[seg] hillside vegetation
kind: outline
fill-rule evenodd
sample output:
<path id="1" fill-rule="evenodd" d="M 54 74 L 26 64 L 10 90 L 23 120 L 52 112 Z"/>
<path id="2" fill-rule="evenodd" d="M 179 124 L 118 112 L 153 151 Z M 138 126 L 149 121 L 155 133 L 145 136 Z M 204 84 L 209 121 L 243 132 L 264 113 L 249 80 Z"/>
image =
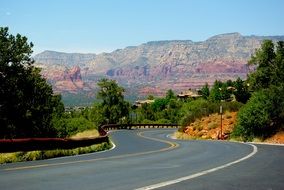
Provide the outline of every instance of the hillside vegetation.
<path id="1" fill-rule="evenodd" d="M 220 114 L 216 113 L 208 116 L 203 117 L 200 119 L 198 119 L 185 128 L 185 130 L 181 132 L 179 131 L 175 132 L 174 135 L 175 138 L 186 140 L 199 139 L 206 139 L 217 140 L 220 134 L 221 122 L 221 118 Z M 236 140 L 238 139 L 231 138 L 230 135 L 234 129 L 237 119 L 237 112 L 227 112 L 223 115 L 222 120 L 222 129 L 224 133 L 224 139 Z M 284 144 L 284 131 L 280 130 L 271 136 L 265 139 L 256 137 L 252 139 L 253 142 L 257 142 L 274 143 Z"/>
<path id="2" fill-rule="evenodd" d="M 284 41 L 279 41 L 276 45 L 272 41 L 266 40 L 263 43 L 260 49 L 256 51 L 255 56 L 254 54 L 248 63 L 256 69 L 248 75 L 248 79 L 242 87 L 239 86 L 233 90 L 238 92 L 235 96 L 236 100 L 245 103 L 238 112 L 235 126 L 230 130 L 232 138 L 244 141 L 251 141 L 256 138 L 262 141 L 272 137 L 275 133 L 282 134 L 284 127 L 284 50 Z M 182 131 L 196 138 L 201 137 L 208 138 L 212 138 L 212 136 L 209 137 L 202 133 L 202 130 L 209 130 L 205 123 L 195 119 L 196 120 L 189 120 L 186 126 Z M 214 85 L 211 90 L 203 90 L 208 96 L 208 101 L 224 100 L 226 95 L 222 89 L 218 87 L 217 81 Z M 211 126 L 212 127 L 220 125 L 216 123 Z M 219 90 L 222 94 L 216 95 Z M 241 84 L 237 80 L 236 83 Z M 211 98 L 215 96 L 215 100 Z M 197 109 L 194 113 L 198 113 Z M 179 136 L 183 136 L 180 133 Z"/>
<path id="3" fill-rule="evenodd" d="M 256 137 L 262 138 L 264 139 L 269 137 L 276 132 L 284 129 L 284 58 L 284 42 L 280 41 L 276 44 L 268 40 L 263 43 L 261 47 L 252 57 L 248 64 L 258 67 L 255 71 L 249 75 L 248 82 L 253 93 L 246 105 L 241 109 L 238 115 L 237 124 L 234 130 L 233 134 L 235 137 L 239 137 L 243 140 L 250 140 Z"/>

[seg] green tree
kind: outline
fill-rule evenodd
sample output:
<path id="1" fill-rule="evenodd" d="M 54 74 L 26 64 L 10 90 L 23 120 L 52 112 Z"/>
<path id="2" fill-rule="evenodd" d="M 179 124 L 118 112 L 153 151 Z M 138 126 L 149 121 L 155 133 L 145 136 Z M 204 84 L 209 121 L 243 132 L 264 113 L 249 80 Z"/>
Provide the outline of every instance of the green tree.
<path id="1" fill-rule="evenodd" d="M 129 103 L 124 100 L 124 94 L 123 96 L 124 89 L 117 84 L 114 80 L 103 79 L 98 82 L 98 87 L 99 85 L 100 89 L 97 95 L 97 98 L 102 100 L 101 107 L 100 105 L 102 117 L 103 119 L 102 124 L 109 123 L 114 124 L 124 122 L 128 120 L 129 113 L 130 109 L 130 107 Z"/>
<path id="2" fill-rule="evenodd" d="M 276 85 L 283 82 L 284 80 L 284 71 L 283 73 L 284 65 L 283 60 L 284 54 L 284 47 L 283 41 L 279 41 L 277 44 L 276 49 L 274 43 L 270 40 L 265 40 L 262 45 L 260 49 L 256 51 L 255 56 L 254 54 L 249 62 L 249 65 L 253 65 L 257 66 L 257 68 L 254 72 L 249 75 L 248 79 L 248 83 L 249 83 L 252 90 L 256 91 L 264 88 L 268 88 L 271 84 Z"/>
<path id="3" fill-rule="evenodd" d="M 248 87 L 249 84 L 242 80 L 238 77 L 236 81 L 235 81 L 233 85 L 235 88 L 234 92 L 233 92 L 235 96 L 237 101 L 239 102 L 246 103 L 250 97 L 250 93 L 248 89 L 249 85 Z"/>
<path id="4" fill-rule="evenodd" d="M 147 100 L 154 100 L 156 98 L 152 95 L 148 95 Z"/>
<path id="5" fill-rule="evenodd" d="M 215 80 L 214 84 L 210 92 L 209 99 L 210 100 L 214 102 L 218 102 L 222 100 L 225 100 L 229 99 L 231 94 L 230 93 L 228 90 L 228 86 L 227 83 L 224 83 L 220 81 Z"/>
<path id="6" fill-rule="evenodd" d="M 168 104 L 169 100 L 168 100 L 165 98 L 156 98 L 154 102 L 150 104 L 153 111 L 155 112 L 159 112 L 165 109 L 166 109 L 166 108 Z"/>
<path id="7" fill-rule="evenodd" d="M 276 48 L 273 42 L 269 40 L 265 40 L 260 49 L 256 51 L 255 55 L 253 55 L 249 63 L 257 66 L 256 70 L 249 75 L 248 81 L 250 84 L 251 89 L 255 91 L 247 103 L 240 111 L 238 115 L 237 125 L 234 130 L 234 136 L 240 136 L 246 140 L 249 140 L 255 137 L 261 137 L 265 138 L 267 137 L 277 130 L 282 129 L 283 131 L 284 113 L 284 75 L 283 71 L 284 67 L 284 50 L 282 41 L 278 42 Z"/>
<path id="8" fill-rule="evenodd" d="M 242 137 L 245 140 L 251 140 L 255 137 L 265 138 L 268 137 L 276 131 L 282 126 L 283 128 L 284 114 L 284 108 L 283 110 L 284 102 L 284 90 L 283 86 L 280 87 L 272 86 L 269 88 L 260 90 L 254 93 L 251 98 L 248 102 L 240 111 L 238 115 L 237 124 L 234 130 L 234 135 Z"/>
<path id="9" fill-rule="evenodd" d="M 155 120 L 155 115 L 156 115 L 151 104 L 149 104 L 145 103 L 144 105 L 143 103 L 140 109 L 140 121 L 141 119 L 143 123 L 144 120 L 148 120 L 153 121 Z"/>
<path id="10" fill-rule="evenodd" d="M 178 123 L 179 121 L 180 113 L 181 105 L 182 107 L 181 101 L 179 101 L 175 99 L 171 99 L 168 103 L 167 108 L 163 111 L 165 112 L 164 114 L 166 119 L 168 120 L 172 123 Z"/>
<path id="11" fill-rule="evenodd" d="M 171 89 L 169 90 L 168 90 L 166 94 L 166 98 L 167 100 L 176 99 L 176 96 L 173 90 Z"/>
<path id="12" fill-rule="evenodd" d="M 92 107 L 90 111 L 90 120 L 95 123 L 96 126 L 101 126 L 99 125 L 105 124 L 106 118 L 105 119 L 101 108 L 101 103 L 95 102 Z"/>
<path id="13" fill-rule="evenodd" d="M 53 112 L 60 112 L 59 102 L 60 97 L 54 97 L 52 89 L 50 85 L 48 85 L 45 79 L 41 77 L 40 70 L 33 66 L 34 62 L 31 57 L 33 44 L 28 42 L 27 37 L 22 37 L 19 33 L 15 36 L 9 34 L 7 27 L 3 28 L 1 26 L 0 31 L 0 131 L 0 138 L 32 137 L 56 136 L 56 131 L 52 125 L 52 118 Z"/>
<path id="14" fill-rule="evenodd" d="M 208 99 L 210 94 L 209 86 L 208 83 L 204 83 L 206 84 L 201 88 L 200 92 L 201 92 L 200 96 L 201 94 L 204 99 Z"/>

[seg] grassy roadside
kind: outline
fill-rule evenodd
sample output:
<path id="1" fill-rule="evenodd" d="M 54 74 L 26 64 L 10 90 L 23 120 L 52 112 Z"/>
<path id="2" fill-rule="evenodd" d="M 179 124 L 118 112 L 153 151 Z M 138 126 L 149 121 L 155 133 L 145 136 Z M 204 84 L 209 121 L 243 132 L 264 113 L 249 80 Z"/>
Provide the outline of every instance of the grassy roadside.
<path id="1" fill-rule="evenodd" d="M 42 150 L 23 152 L 4 153 L 0 153 L 0 164 L 6 163 L 19 162 L 27 161 L 40 160 L 58 157 L 69 156 L 70 156 L 89 153 L 106 150 L 111 148 L 112 144 L 109 142 L 104 142 L 104 143 L 92 145 L 91 146 L 74 148 L 75 149 L 66 149 L 46 150 Z M 97 130 L 89 130 L 75 135 L 70 138 L 74 138 L 93 137 L 98 136 L 98 134 Z"/>

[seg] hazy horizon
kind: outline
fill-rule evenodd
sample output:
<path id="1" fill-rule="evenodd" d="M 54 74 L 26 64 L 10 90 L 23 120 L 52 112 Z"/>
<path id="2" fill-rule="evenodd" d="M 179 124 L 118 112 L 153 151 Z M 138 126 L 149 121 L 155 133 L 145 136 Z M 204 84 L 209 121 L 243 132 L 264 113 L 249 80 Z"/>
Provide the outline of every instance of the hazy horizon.
<path id="1" fill-rule="evenodd" d="M 85 0 L 81 1 L 73 0 L 52 0 L 46 1 L 28 0 L 24 1 L 14 0 L 0 0 L 1 4 L 0 13 L 0 26 L 5 27 L 9 27 L 12 34 L 20 33 L 20 34 L 28 37 L 29 41 L 34 43 L 34 54 L 47 50 L 72 53 L 107 53 L 130 46 L 136 46 L 151 41 L 174 40 L 191 40 L 195 42 L 203 41 L 215 35 L 227 33 L 238 32 L 242 35 L 247 36 L 253 35 L 262 36 L 278 36 L 284 34 L 284 27 L 281 20 L 284 16 L 282 9 L 284 6 L 284 1 L 280 0 L 241 0 L 237 1 L 215 0 L 154 0 L 133 1 L 131 0 L 107 0 L 103 1 L 93 0 Z"/>

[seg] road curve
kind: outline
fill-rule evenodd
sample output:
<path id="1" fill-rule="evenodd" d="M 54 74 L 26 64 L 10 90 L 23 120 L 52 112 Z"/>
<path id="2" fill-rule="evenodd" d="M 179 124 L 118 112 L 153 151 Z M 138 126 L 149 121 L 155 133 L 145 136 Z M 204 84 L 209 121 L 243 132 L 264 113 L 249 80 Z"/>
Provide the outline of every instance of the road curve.
<path id="1" fill-rule="evenodd" d="M 116 145 L 115 149 L 106 152 L 46 160 L 21 163 L 4 164 L 0 166 L 0 190 L 27 189 L 66 189 L 70 190 L 77 189 L 83 190 L 88 189 L 114 189 L 118 190 L 137 189 L 274 189 L 284 189 L 284 146 L 259 145 L 253 146 L 247 144 L 222 141 L 182 141 L 170 139 L 166 137 L 174 130 L 155 129 L 157 130 L 125 130 L 117 131 L 111 134 L 111 138 Z"/>

